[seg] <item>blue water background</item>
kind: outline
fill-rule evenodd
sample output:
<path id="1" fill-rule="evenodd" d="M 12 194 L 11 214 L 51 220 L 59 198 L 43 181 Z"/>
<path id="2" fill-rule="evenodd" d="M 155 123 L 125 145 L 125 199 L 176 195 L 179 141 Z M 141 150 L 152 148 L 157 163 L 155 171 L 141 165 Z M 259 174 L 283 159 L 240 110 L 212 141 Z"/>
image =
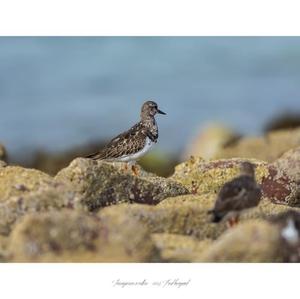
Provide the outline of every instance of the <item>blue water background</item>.
<path id="1" fill-rule="evenodd" d="M 79 37 L 75 38 L 53 37 L 0 37 L 0 140 L 13 155 L 24 154 L 40 149 L 59 151 L 94 140 L 110 138 L 128 128 L 138 120 L 140 107 L 144 100 L 152 99 L 158 102 L 161 109 L 168 113 L 167 117 L 159 116 L 160 137 L 159 148 L 173 153 L 181 150 L 198 128 L 210 122 L 222 122 L 246 134 L 259 134 L 265 122 L 276 113 L 283 111 L 300 111 L 300 37 L 244 37 L 179 37 L 173 38 L 159 37 Z"/>

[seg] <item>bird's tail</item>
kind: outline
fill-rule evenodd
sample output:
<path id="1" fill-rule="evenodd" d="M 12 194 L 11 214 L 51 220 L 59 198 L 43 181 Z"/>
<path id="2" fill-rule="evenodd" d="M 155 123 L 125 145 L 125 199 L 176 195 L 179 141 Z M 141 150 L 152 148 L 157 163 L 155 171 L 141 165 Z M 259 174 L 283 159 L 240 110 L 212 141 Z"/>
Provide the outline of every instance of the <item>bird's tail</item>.
<path id="1" fill-rule="evenodd" d="M 103 153 L 101 152 L 96 152 L 94 153 L 93 153 L 89 155 L 85 156 L 85 158 L 87 158 L 95 160 L 99 160 L 103 159 Z"/>

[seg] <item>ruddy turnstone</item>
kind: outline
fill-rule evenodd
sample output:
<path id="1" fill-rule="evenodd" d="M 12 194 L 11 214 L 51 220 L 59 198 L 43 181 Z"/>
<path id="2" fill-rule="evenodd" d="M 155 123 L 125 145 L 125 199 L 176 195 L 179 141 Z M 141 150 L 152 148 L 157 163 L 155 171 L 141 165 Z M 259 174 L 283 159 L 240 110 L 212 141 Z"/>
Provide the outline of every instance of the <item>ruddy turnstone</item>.
<path id="1" fill-rule="evenodd" d="M 208 212 L 213 215 L 212 222 L 220 222 L 224 218 L 228 221 L 230 226 L 232 226 L 238 222 L 239 215 L 242 210 L 248 209 L 257 206 L 260 202 L 262 193 L 260 188 L 255 179 L 255 169 L 253 164 L 249 162 L 243 162 L 241 165 L 241 174 L 237 177 L 230 181 L 224 184 L 219 193 L 217 197 L 215 205 L 213 209 Z"/>
<path id="2" fill-rule="evenodd" d="M 167 114 L 158 109 L 158 105 L 152 101 L 148 101 L 143 104 L 141 111 L 141 120 L 131 128 L 113 139 L 100 151 L 92 154 L 86 157 L 95 160 L 104 160 L 110 162 L 128 162 L 135 161 L 145 155 L 158 140 L 158 127 L 155 118 L 156 113 L 165 115 Z M 136 169 L 133 165 L 132 170 L 136 175 Z"/>

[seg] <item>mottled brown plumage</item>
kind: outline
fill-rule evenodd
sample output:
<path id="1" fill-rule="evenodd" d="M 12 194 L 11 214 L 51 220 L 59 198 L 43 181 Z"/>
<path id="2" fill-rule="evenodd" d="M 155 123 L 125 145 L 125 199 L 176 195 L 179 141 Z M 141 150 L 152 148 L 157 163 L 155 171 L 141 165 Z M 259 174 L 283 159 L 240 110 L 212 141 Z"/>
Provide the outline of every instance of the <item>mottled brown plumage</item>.
<path id="1" fill-rule="evenodd" d="M 141 120 L 131 128 L 127 131 L 119 135 L 113 139 L 100 151 L 96 153 L 92 154 L 86 157 L 95 160 L 120 161 L 129 161 L 137 159 L 148 151 L 153 143 L 156 143 L 158 139 L 158 128 L 154 117 L 157 113 L 162 114 L 166 114 L 159 109 L 156 103 L 152 101 L 148 101 L 143 104 L 141 111 Z"/>
<path id="2" fill-rule="evenodd" d="M 221 221 L 224 217 L 228 218 L 233 217 L 237 217 L 239 213 L 243 210 L 254 207 L 258 205 L 261 199 L 261 190 L 256 182 L 255 177 L 254 166 L 248 162 L 244 162 L 241 166 L 241 172 L 240 176 L 236 177 L 231 181 L 224 184 L 219 193 L 213 210 L 209 211 L 213 216 L 212 221 L 217 222 Z"/>

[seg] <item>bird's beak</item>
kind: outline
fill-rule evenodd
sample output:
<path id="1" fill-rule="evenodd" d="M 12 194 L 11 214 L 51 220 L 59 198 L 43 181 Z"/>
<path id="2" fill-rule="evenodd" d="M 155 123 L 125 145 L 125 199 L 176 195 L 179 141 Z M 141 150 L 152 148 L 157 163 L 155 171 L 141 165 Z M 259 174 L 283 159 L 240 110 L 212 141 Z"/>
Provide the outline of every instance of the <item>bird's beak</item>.
<path id="1" fill-rule="evenodd" d="M 157 112 L 159 114 L 166 115 L 166 113 L 158 109 Z"/>

